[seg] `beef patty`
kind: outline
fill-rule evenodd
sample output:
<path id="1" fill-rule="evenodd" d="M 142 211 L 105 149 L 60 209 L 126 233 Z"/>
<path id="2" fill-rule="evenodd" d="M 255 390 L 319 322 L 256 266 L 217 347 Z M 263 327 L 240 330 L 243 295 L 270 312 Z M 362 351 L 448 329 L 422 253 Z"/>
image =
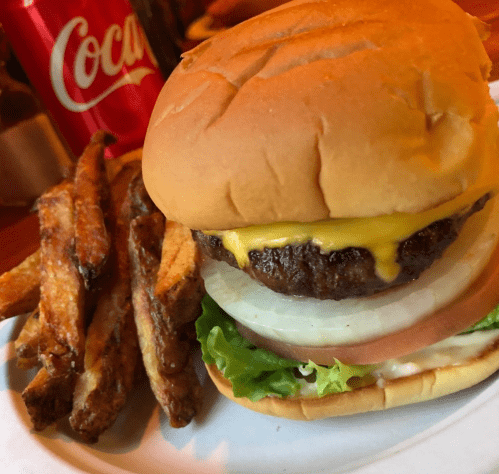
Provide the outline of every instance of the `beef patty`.
<path id="1" fill-rule="evenodd" d="M 482 209 L 491 195 L 487 194 L 481 198 L 466 212 L 437 221 L 418 231 L 399 244 L 397 252 L 397 262 L 401 268 L 398 276 L 390 283 L 375 275 L 375 260 L 370 251 L 364 248 L 351 247 L 327 253 L 321 251 L 319 247 L 310 242 L 298 245 L 288 245 L 278 248 L 267 248 L 249 251 L 249 264 L 242 269 L 252 277 L 271 289 L 282 294 L 339 300 L 352 297 L 367 296 L 416 279 L 427 268 L 442 255 L 444 251 L 456 238 L 465 221 L 474 213 Z M 204 255 L 217 260 L 224 261 L 234 267 L 239 268 L 234 255 L 223 246 L 221 238 L 198 231 L 193 231 L 193 235 Z"/>

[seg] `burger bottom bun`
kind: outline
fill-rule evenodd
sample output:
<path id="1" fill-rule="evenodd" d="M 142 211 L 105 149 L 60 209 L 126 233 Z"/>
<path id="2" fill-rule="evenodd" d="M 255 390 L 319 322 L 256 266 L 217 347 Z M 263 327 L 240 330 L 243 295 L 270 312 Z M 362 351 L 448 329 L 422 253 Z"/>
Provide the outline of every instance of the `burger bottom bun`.
<path id="1" fill-rule="evenodd" d="M 245 397 L 238 398 L 234 397 L 230 381 L 225 378 L 215 365 L 206 365 L 208 373 L 219 391 L 226 397 L 247 408 L 264 414 L 289 419 L 307 421 L 387 409 L 425 401 L 451 394 L 470 387 L 486 379 L 499 369 L 499 339 L 480 355 L 463 364 L 428 370 L 418 374 L 386 381 L 384 388 L 376 384 L 356 389 L 352 391 L 328 395 L 321 398 L 315 397 L 296 397 L 288 398 L 266 397 L 256 402 L 252 401 Z"/>

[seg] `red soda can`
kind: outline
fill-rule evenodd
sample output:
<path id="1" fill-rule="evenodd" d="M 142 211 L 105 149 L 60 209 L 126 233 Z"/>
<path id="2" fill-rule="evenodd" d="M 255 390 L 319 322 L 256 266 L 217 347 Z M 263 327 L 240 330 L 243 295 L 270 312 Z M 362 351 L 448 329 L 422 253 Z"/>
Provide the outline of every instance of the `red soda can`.
<path id="1" fill-rule="evenodd" d="M 108 156 L 117 156 L 142 145 L 151 112 L 164 81 L 139 22 L 127 0 L 81 0 L 77 2 L 62 0 L 0 0 L 0 20 L 15 53 L 26 73 L 75 155 L 80 155 L 93 133 L 100 129 L 108 130 L 117 137 L 118 143 L 108 148 Z"/>

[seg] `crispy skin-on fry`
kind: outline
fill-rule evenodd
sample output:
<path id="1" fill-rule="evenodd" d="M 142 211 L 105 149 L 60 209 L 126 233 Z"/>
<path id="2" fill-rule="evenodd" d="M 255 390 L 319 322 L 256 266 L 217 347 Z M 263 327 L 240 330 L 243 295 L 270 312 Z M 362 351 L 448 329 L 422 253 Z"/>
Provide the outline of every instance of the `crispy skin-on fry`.
<path id="1" fill-rule="evenodd" d="M 85 293 L 82 279 L 74 263 L 74 227 L 72 189 L 72 183 L 65 181 L 51 189 L 40 198 L 37 205 L 40 224 L 41 246 L 41 275 L 39 316 L 41 333 L 40 346 L 40 357 L 49 373 L 81 369 L 83 360 L 84 346 L 84 299 Z"/>
<path id="2" fill-rule="evenodd" d="M 160 258 L 161 246 L 164 229 L 164 217 L 159 213 L 155 213 L 149 216 L 141 216 L 132 221 L 130 241 L 131 249 L 133 299 L 138 332 L 140 337 L 143 330 L 151 330 L 147 341 L 153 344 L 159 364 L 158 370 L 165 374 L 171 374 L 179 371 L 184 366 L 188 356 L 189 346 L 185 341 L 180 340 L 179 335 L 169 330 L 163 305 L 154 295 L 154 290 Z M 143 299 L 138 299 L 139 294 Z M 140 318 L 140 324 L 136 317 Z"/>
<path id="3" fill-rule="evenodd" d="M 155 294 L 163 303 L 166 313 L 166 323 L 170 331 L 174 331 L 176 327 L 196 319 L 200 313 L 200 302 L 205 292 L 203 282 L 200 273 L 200 257 L 198 248 L 192 237 L 190 229 L 173 221 L 166 221 L 162 249 L 162 255 L 155 288 Z"/>
<path id="4" fill-rule="evenodd" d="M 117 140 L 106 131 L 98 131 L 93 136 L 77 163 L 74 184 L 75 216 L 75 246 L 80 272 L 83 276 L 87 285 L 89 281 L 99 275 L 108 257 L 110 248 L 110 238 L 106 228 L 104 214 L 102 208 L 104 187 L 103 182 L 105 176 L 104 163 L 104 149 Z"/>
<path id="5" fill-rule="evenodd" d="M 166 312 L 163 305 L 154 293 L 164 231 L 164 219 L 160 213 L 154 213 L 148 216 L 139 216 L 132 221 L 129 242 L 132 282 L 132 292 L 135 318 L 144 365 L 150 381 L 151 387 L 158 401 L 169 418 L 171 427 L 182 427 L 187 425 L 199 410 L 201 399 L 201 387 L 193 368 L 191 341 L 183 327 L 171 332 L 165 321 Z"/>
<path id="6" fill-rule="evenodd" d="M 131 212 L 131 203 L 125 205 L 125 201 L 130 199 L 129 198 L 128 192 L 130 188 L 132 180 L 137 178 L 140 173 L 141 167 L 141 161 L 135 160 L 124 164 L 114 176 L 110 183 L 111 212 L 113 215 L 113 221 L 118 213 L 122 213 L 128 210 L 127 212 Z M 117 160 L 106 160 L 106 162 L 113 162 Z M 128 214 L 125 218 L 129 219 Z"/>
<path id="7" fill-rule="evenodd" d="M 84 371 L 77 380 L 70 422 L 72 427 L 86 442 L 97 442 L 99 435 L 113 424 L 124 404 L 133 384 L 138 353 L 138 344 L 131 303 L 129 282 L 122 279 L 114 284 L 110 291 L 105 293 L 99 301 L 93 320 L 88 331 L 84 364 Z"/>
<path id="8" fill-rule="evenodd" d="M 74 262 L 74 222 L 73 183 L 65 181 L 51 189 L 39 198 L 37 205 L 40 224 L 41 247 L 40 264 L 40 292 L 39 315 L 40 334 L 39 345 L 39 356 L 43 366 L 34 379 L 23 392 L 23 399 L 36 430 L 41 430 L 70 412 L 76 375 L 82 369 L 84 346 L 84 284 Z"/>
<path id="9" fill-rule="evenodd" d="M 110 287 L 106 288 L 99 301 L 87 333 L 83 373 L 78 378 L 75 389 L 72 413 L 70 417 L 71 426 L 86 442 L 96 442 L 101 433 L 113 424 L 125 403 L 128 394 L 132 388 L 139 351 L 131 299 L 131 291 L 129 275 L 128 239 L 130 210 L 131 204 L 130 199 L 125 199 L 121 211 L 118 211 L 132 174 L 122 170 L 113 181 L 111 189 L 113 233 L 112 242 L 111 266 L 113 278 Z"/>
<path id="10" fill-rule="evenodd" d="M 20 264 L 11 270 L 0 275 L 0 321 L 13 316 L 33 311 L 38 305 L 40 294 L 40 250 L 38 250 L 27 258 Z"/>
<path id="11" fill-rule="evenodd" d="M 69 413 L 72 405 L 73 391 L 75 374 L 73 373 L 58 375 L 53 375 L 49 374 L 46 368 L 42 367 L 26 389 L 22 392 L 22 397 L 26 406 L 35 430 L 41 431 Z"/>
<path id="12" fill-rule="evenodd" d="M 140 216 L 147 215 L 157 211 L 157 208 L 149 196 L 144 185 L 141 172 L 139 172 L 131 181 L 129 186 L 128 195 L 131 202 L 130 215 L 130 219 Z"/>
<path id="13" fill-rule="evenodd" d="M 38 352 L 40 333 L 39 313 L 38 308 L 30 314 L 17 338 L 14 343 L 14 346 L 17 358 L 17 367 L 24 370 L 30 369 L 34 367 L 39 363 Z"/>

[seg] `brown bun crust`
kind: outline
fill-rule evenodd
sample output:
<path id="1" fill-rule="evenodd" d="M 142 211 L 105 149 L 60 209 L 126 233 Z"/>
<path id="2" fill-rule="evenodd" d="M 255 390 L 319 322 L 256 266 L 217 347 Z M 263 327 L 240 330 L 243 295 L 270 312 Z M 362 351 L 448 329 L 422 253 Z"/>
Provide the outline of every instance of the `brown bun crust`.
<path id="1" fill-rule="evenodd" d="M 487 378 L 499 369 L 499 339 L 493 345 L 479 356 L 462 365 L 449 366 L 430 370 L 411 376 L 387 381 L 384 387 L 372 385 L 342 393 L 329 395 L 321 398 L 313 397 L 300 397 L 285 399 L 274 397 L 266 397 L 254 403 L 246 397 L 239 398 L 234 397 L 231 384 L 214 365 L 206 365 L 210 377 L 220 392 L 229 399 L 247 408 L 257 412 L 278 417 L 304 421 L 376 411 L 426 401 L 451 394 L 475 385 Z"/>
<path id="2" fill-rule="evenodd" d="M 151 118 L 144 145 L 143 171 L 146 188 L 166 217 L 196 229 L 223 229 L 282 221 L 308 222 L 334 217 L 362 217 L 398 212 L 418 212 L 455 197 L 474 181 L 483 156 L 495 152 L 498 112 L 489 94 L 487 79 L 491 67 L 480 38 L 484 28 L 450 0 L 423 0 L 416 2 L 381 0 L 354 2 L 347 0 L 296 0 L 246 21 L 188 51 L 161 91 Z"/>

